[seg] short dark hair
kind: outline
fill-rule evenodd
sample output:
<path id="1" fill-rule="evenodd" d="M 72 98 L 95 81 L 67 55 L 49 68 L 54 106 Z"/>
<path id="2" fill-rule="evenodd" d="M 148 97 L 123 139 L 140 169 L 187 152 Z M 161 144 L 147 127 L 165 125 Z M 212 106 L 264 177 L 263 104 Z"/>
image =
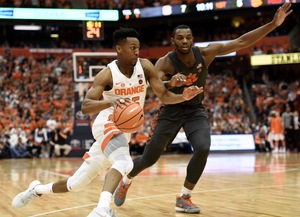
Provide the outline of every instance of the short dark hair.
<path id="1" fill-rule="evenodd" d="M 177 29 L 190 29 L 191 31 L 191 28 L 189 26 L 185 25 L 179 25 L 173 29 L 172 36 L 173 38 L 175 35 L 175 33 Z"/>
<path id="2" fill-rule="evenodd" d="M 131 28 L 121 28 L 117 30 L 113 33 L 113 37 L 114 45 L 117 45 L 125 41 L 127 37 L 130 37 L 139 38 L 139 34 L 135 29 Z"/>

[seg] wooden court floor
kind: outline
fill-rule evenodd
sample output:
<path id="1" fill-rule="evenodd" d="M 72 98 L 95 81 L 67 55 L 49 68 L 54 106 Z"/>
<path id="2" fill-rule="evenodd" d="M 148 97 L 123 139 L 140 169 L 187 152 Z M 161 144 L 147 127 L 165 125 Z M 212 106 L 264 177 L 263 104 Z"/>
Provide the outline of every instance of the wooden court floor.
<path id="1" fill-rule="evenodd" d="M 279 154 L 249 153 L 211 153 L 205 170 L 201 179 L 194 190 L 192 197 L 193 202 L 202 207 L 201 214 L 186 214 L 176 213 L 174 209 L 175 199 L 181 188 L 186 172 L 186 165 L 191 155 L 163 155 L 155 165 L 141 173 L 134 181 L 128 193 L 126 203 L 121 207 L 116 207 L 112 203 L 112 207 L 116 209 L 119 217 L 184 217 L 188 216 L 213 217 L 295 217 L 300 216 L 300 154 L 295 153 Z M 55 181 L 70 176 L 82 162 L 80 158 L 68 158 L 44 159 L 26 159 L 0 160 L 0 175 L 0 217 L 46 216 L 57 217 L 67 216 L 78 217 L 87 216 L 97 203 L 104 179 L 104 174 L 93 181 L 84 191 L 61 194 L 44 195 L 40 198 L 35 199 L 26 207 L 16 210 L 11 207 L 11 200 L 16 194 L 25 189 L 32 180 L 37 179 L 44 183 Z"/>

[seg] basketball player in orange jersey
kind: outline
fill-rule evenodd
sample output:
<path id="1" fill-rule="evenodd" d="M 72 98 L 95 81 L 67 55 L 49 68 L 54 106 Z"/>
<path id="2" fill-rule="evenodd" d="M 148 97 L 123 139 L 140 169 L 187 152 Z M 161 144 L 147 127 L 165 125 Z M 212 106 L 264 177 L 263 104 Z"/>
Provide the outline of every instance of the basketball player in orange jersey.
<path id="1" fill-rule="evenodd" d="M 187 172 L 185 180 L 180 193 L 176 198 L 175 210 L 179 212 L 192 213 L 199 213 L 201 208 L 191 202 L 191 197 L 192 191 L 199 180 L 205 167 L 210 148 L 210 125 L 208 121 L 202 101 L 204 97 L 204 92 L 191 100 L 176 104 L 163 106 L 159 112 L 157 122 L 150 139 L 148 143 L 145 147 L 143 155 L 134 159 L 134 165 L 133 169 L 120 183 L 114 195 L 114 201 L 117 206 L 121 206 L 125 200 L 127 191 L 131 183 L 132 179 L 145 169 L 151 166 L 158 160 L 166 146 L 170 145 L 182 126 L 187 137 L 193 148 L 194 152 L 190 161 L 187 166 Z M 179 93 L 185 88 L 195 84 L 204 88 L 209 66 L 216 56 L 225 54 L 242 49 L 254 44 L 283 23 L 286 17 L 292 12 L 290 3 L 284 3 L 277 11 L 272 21 L 250 32 L 246 33 L 238 38 L 225 43 L 212 43 L 206 47 L 199 47 L 193 46 L 193 36 L 192 31 L 188 26 L 180 25 L 173 30 L 171 41 L 176 49 L 158 60 L 155 66 L 163 80 L 171 80 L 168 84 L 169 90 L 175 93 Z"/>
<path id="2" fill-rule="evenodd" d="M 102 192 L 100 196 L 98 205 L 89 215 L 90 217 L 99 216 L 106 217 L 116 216 L 115 212 L 110 208 L 111 199 L 113 193 L 124 175 L 132 170 L 133 164 L 129 151 L 129 144 L 130 134 L 122 133 L 114 124 L 111 118 L 115 106 L 131 101 L 139 102 L 143 108 L 148 82 L 152 89 L 162 102 L 167 104 L 178 103 L 192 99 L 197 95 L 203 92 L 203 89 L 196 86 L 187 87 L 181 94 L 175 94 L 167 90 L 163 83 L 159 78 L 154 66 L 149 60 L 145 59 L 139 58 L 140 43 L 138 39 L 138 34 L 134 29 L 122 28 L 114 32 L 113 37 L 117 54 L 117 59 L 113 61 L 96 75 L 92 86 L 88 91 L 83 102 L 82 111 L 85 114 L 98 114 L 92 126 L 92 132 L 96 141 L 87 153 L 83 157 L 84 161 L 78 170 L 69 178 L 56 182 L 43 185 L 37 180 L 33 181 L 25 191 L 19 194 L 13 199 L 12 204 L 15 208 L 20 208 L 28 204 L 32 198 L 41 196 L 43 194 L 59 193 L 82 190 L 97 176 L 105 171 L 109 166 L 110 168 L 106 175 Z"/>

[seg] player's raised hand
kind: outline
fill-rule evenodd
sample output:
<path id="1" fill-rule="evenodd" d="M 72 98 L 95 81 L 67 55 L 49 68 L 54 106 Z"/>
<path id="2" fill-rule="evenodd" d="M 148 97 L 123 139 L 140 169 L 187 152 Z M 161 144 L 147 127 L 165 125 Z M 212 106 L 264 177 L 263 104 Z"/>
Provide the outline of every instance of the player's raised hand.
<path id="1" fill-rule="evenodd" d="M 203 87 L 194 86 L 190 86 L 187 88 L 185 88 L 182 94 L 184 99 L 187 100 L 189 100 L 193 98 L 197 95 L 203 92 Z"/>
<path id="2" fill-rule="evenodd" d="M 175 87 L 179 87 L 183 85 L 184 83 L 185 85 L 186 80 L 186 76 L 180 73 L 178 73 L 172 77 L 169 84 L 171 85 L 169 86 Z"/>
<path id="3" fill-rule="evenodd" d="M 276 26 L 280 26 L 284 21 L 287 16 L 291 14 L 293 10 L 290 10 L 291 6 L 291 3 L 287 2 L 285 3 L 281 6 L 279 7 L 274 16 L 273 21 Z"/>

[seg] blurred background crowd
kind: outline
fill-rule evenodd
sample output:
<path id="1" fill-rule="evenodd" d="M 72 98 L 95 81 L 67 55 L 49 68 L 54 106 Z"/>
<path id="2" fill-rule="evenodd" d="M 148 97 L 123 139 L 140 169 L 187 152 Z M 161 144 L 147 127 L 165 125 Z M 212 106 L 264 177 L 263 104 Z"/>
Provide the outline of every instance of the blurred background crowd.
<path id="1" fill-rule="evenodd" d="M 80 28 L 74 28 L 73 24 L 57 28 L 61 38 L 55 40 L 44 33 L 23 32 L 11 34 L 9 28 L 3 33 L 0 42 L 0 46 L 5 52 L 0 55 L 0 158 L 47 157 L 59 157 L 68 156 L 71 151 L 70 139 L 73 133 L 74 115 L 74 105 L 76 86 L 73 82 L 73 64 L 71 54 L 52 55 L 48 54 L 43 57 L 31 55 L 12 55 L 11 48 L 85 48 L 96 50 L 112 47 L 111 34 L 117 27 L 109 25 L 105 32 L 105 40 L 99 41 L 83 41 Z M 300 51 L 297 43 L 283 43 L 263 44 L 259 46 L 254 46 L 248 56 L 224 57 L 216 59 L 212 65 L 207 81 L 204 101 L 211 125 L 211 134 L 252 134 L 255 139 L 256 150 L 260 152 L 269 152 L 273 151 L 272 128 L 271 123 L 273 119 L 280 120 L 285 139 L 281 143 L 285 151 L 292 152 L 300 151 L 299 140 L 300 84 L 300 69 L 299 64 L 278 65 L 255 67 L 251 67 L 249 60 L 249 55 L 292 53 Z M 192 4 L 205 1 L 166 1 L 144 0 L 135 1 L 127 0 L 113 0 L 109 1 L 97 0 L 74 1 L 58 0 L 17 0 L 5 1 L 1 0 L 0 7 L 72 8 L 88 8 L 115 9 L 151 7 L 169 4 Z M 233 26 L 233 16 L 226 19 L 214 19 L 214 26 L 206 22 L 198 22 L 186 19 L 186 24 L 192 27 L 196 42 L 234 39 L 240 35 L 271 20 L 274 13 L 266 13 L 265 16 L 257 16 L 247 20 L 241 19 L 238 26 Z M 171 24 L 167 21 L 157 25 L 154 29 L 136 22 L 131 23 L 141 34 L 142 48 L 170 46 L 169 40 L 171 36 L 172 27 L 177 23 Z M 130 142 L 132 154 L 141 154 L 148 137 L 152 121 L 161 104 L 155 95 L 149 94 L 145 103 L 145 122 L 142 129 L 133 134 Z M 286 36 L 299 25 L 299 14 L 293 14 L 281 28 L 276 29 L 267 37 L 280 36 Z M 174 146 L 167 148 L 165 153 L 172 152 L 189 153 L 193 151 L 185 137 L 184 132 L 180 132 L 174 142 Z M 122 21 L 124 25 L 130 25 L 130 21 Z M 150 60 L 155 64 L 156 57 Z"/>

